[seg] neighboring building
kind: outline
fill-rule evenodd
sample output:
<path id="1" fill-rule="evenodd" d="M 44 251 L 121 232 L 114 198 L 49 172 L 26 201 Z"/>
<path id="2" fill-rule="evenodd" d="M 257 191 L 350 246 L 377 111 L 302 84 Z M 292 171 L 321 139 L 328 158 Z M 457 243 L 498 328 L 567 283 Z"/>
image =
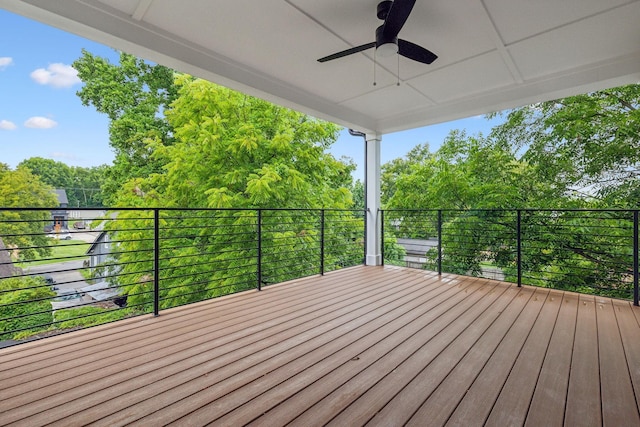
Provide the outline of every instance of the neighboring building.
<path id="1" fill-rule="evenodd" d="M 422 269 L 425 268 L 427 261 L 426 253 L 432 250 L 438 251 L 438 239 L 417 239 L 397 238 L 397 244 L 403 247 L 406 253 L 404 259 L 406 267 Z M 503 281 L 505 277 L 501 269 L 497 267 L 487 266 L 481 265 L 481 277 Z"/>
<path id="2" fill-rule="evenodd" d="M 63 230 L 68 230 L 68 220 L 69 216 L 68 207 L 68 200 L 65 189 L 55 189 L 54 192 L 57 198 L 58 202 L 58 208 L 51 211 L 53 222 L 53 231 L 57 233 Z"/>
<path id="3" fill-rule="evenodd" d="M 107 271 L 96 271 L 95 269 L 106 262 L 110 252 L 111 243 L 110 241 L 109 234 L 105 231 L 101 231 L 89 248 L 86 253 L 89 257 L 89 266 L 94 274 L 94 278 L 104 277 L 107 275 Z"/>
<path id="4" fill-rule="evenodd" d="M 397 244 L 403 247 L 406 253 L 404 260 L 407 267 L 416 268 L 423 268 L 427 260 L 426 255 L 427 252 L 432 249 L 437 249 L 438 245 L 438 239 L 417 239 L 397 238 Z"/>

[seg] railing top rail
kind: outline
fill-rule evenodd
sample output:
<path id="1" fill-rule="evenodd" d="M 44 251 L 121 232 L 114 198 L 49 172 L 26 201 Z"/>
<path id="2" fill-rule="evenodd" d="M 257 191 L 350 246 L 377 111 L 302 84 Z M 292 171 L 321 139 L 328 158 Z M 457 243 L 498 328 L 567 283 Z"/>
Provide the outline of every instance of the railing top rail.
<path id="1" fill-rule="evenodd" d="M 354 209 L 324 208 L 320 207 L 316 208 L 197 208 L 175 207 L 90 207 L 54 207 L 4 207 L 0 206 L 0 211 L 40 211 L 67 210 L 106 211 L 151 211 L 155 210 L 168 211 L 256 211 L 260 210 L 265 211 L 319 211 L 356 212 L 365 212 L 365 209 Z"/>
<path id="2" fill-rule="evenodd" d="M 379 209 L 379 211 L 392 212 L 433 212 L 435 213 L 439 211 L 444 212 L 514 212 L 518 211 L 525 212 L 635 212 L 640 211 L 640 208 L 499 208 L 471 208 L 449 209 L 426 208 L 424 209 L 410 209 L 395 208 L 391 209 Z"/>

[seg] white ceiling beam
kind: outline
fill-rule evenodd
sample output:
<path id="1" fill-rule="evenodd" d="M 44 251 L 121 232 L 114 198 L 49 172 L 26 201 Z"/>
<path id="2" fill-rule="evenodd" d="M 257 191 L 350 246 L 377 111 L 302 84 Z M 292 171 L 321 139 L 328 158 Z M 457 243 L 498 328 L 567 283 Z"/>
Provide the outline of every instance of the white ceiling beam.
<path id="1" fill-rule="evenodd" d="M 493 40 L 497 50 L 513 78 L 516 83 L 521 84 L 525 82 L 515 62 L 509 53 L 505 44 L 501 37 L 493 20 L 483 0 L 481 2 L 485 14 L 478 17 L 479 19 L 483 19 L 485 22 L 485 26 L 490 29 L 490 34 Z"/>
<path id="2" fill-rule="evenodd" d="M 143 20 L 145 15 L 149 9 L 152 4 L 154 0 L 140 0 L 132 16 L 133 19 L 137 21 L 141 21 Z"/>

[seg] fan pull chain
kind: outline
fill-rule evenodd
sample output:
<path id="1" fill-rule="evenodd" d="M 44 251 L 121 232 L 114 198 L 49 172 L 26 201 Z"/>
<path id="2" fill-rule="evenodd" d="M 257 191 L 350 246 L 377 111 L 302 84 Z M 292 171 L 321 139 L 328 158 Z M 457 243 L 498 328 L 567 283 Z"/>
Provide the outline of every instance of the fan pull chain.
<path id="1" fill-rule="evenodd" d="M 400 56 L 401 55 L 397 54 L 397 86 L 400 86 Z"/>
<path id="2" fill-rule="evenodd" d="M 376 53 L 377 49 L 374 49 L 374 61 L 373 66 L 374 64 L 373 75 L 373 86 L 375 86 L 377 85 L 376 78 L 376 65 L 377 67 L 376 60 Z"/>

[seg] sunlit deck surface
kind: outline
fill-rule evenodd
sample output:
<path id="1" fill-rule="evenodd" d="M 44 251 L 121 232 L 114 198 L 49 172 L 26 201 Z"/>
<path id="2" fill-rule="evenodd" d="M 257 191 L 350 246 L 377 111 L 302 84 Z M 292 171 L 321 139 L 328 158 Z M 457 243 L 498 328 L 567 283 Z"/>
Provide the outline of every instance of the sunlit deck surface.
<path id="1" fill-rule="evenodd" d="M 637 398 L 640 394 L 640 311 L 627 302 L 539 288 L 522 287 L 493 281 L 393 267 L 356 267 L 308 278 L 162 312 L 159 317 L 140 317 L 0 350 L 0 424 L 73 426 L 91 423 L 107 426 L 134 424 L 152 426 L 168 424 L 185 425 L 337 425 L 431 426 L 446 425 L 546 426 L 559 425 L 640 425 Z"/>

